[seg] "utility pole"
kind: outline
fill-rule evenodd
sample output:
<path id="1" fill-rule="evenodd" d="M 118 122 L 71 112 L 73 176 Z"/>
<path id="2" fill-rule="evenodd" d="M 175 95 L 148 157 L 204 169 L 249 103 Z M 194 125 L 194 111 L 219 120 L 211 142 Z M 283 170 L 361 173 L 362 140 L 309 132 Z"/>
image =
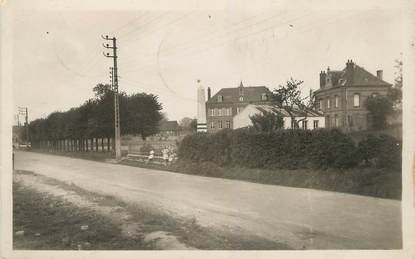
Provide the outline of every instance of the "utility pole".
<path id="1" fill-rule="evenodd" d="M 111 89 L 113 92 L 114 88 L 114 68 L 112 67 L 110 67 L 110 77 Z"/>
<path id="2" fill-rule="evenodd" d="M 18 107 L 19 113 L 17 114 L 24 115 L 25 115 L 25 125 L 26 135 L 25 133 L 26 139 L 26 144 L 30 143 L 29 142 L 29 130 L 28 125 L 29 127 L 28 120 L 28 108 L 26 107 Z"/>
<path id="3" fill-rule="evenodd" d="M 120 125 L 119 104 L 118 81 L 117 53 L 116 38 L 114 37 L 110 38 L 107 34 L 105 37 L 101 37 L 108 42 L 112 42 L 112 44 L 107 43 L 103 44 L 104 48 L 112 50 L 112 56 L 109 52 L 103 53 L 105 57 L 113 58 L 113 66 L 111 75 L 112 77 L 112 88 L 114 95 L 114 116 L 115 138 L 115 152 L 116 160 L 121 160 L 121 146 L 120 139 L 121 141 L 120 132 Z"/>

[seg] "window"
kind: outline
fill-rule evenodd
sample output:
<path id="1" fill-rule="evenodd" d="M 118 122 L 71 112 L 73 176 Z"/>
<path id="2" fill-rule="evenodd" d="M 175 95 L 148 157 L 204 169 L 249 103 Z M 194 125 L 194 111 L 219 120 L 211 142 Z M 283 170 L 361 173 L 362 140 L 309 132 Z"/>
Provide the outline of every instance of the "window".
<path id="1" fill-rule="evenodd" d="M 210 121 L 210 128 L 212 129 L 216 128 L 215 127 L 213 120 L 211 123 Z"/>
<path id="2" fill-rule="evenodd" d="M 228 116 L 228 109 L 226 108 L 222 108 L 223 111 L 222 112 L 223 116 Z"/>
<path id="3" fill-rule="evenodd" d="M 222 95 L 218 95 L 217 100 L 218 102 L 222 102 L 223 100 L 223 96 Z"/>
<path id="4" fill-rule="evenodd" d="M 209 109 L 209 114 L 210 116 L 214 116 L 214 109 Z"/>
<path id="5" fill-rule="evenodd" d="M 267 98 L 267 94 L 265 93 L 264 92 L 261 96 L 261 100 L 264 101 L 265 101 L 269 98 Z"/>
<path id="6" fill-rule="evenodd" d="M 335 108 L 338 108 L 339 106 L 339 96 L 335 96 Z"/>
<path id="7" fill-rule="evenodd" d="M 319 128 L 319 121 L 318 120 L 314 120 L 313 123 L 313 128 L 315 129 Z"/>
<path id="8" fill-rule="evenodd" d="M 307 120 L 303 120 L 302 123 L 302 129 L 307 130 L 307 126 L 308 122 L 307 124 L 308 121 Z"/>
<path id="9" fill-rule="evenodd" d="M 242 108 L 243 107 L 237 107 L 237 114 L 239 114 L 241 112 Z"/>
<path id="10" fill-rule="evenodd" d="M 244 99 L 243 95 L 242 97 L 241 95 L 239 98 L 239 101 L 243 101 Z"/>
<path id="11" fill-rule="evenodd" d="M 353 102 L 353 106 L 356 107 L 360 107 L 360 94 L 356 93 L 355 95 L 354 93 Z"/>
<path id="12" fill-rule="evenodd" d="M 330 98 L 327 98 L 327 109 L 330 109 Z"/>
<path id="13" fill-rule="evenodd" d="M 327 128 L 330 128 L 331 124 L 330 126 L 330 116 L 328 116 L 330 115 L 326 116 L 326 123 L 325 123 Z"/>
<path id="14" fill-rule="evenodd" d="M 232 116 L 232 108 L 227 108 L 227 114 L 228 116 Z"/>
<path id="15" fill-rule="evenodd" d="M 222 121 L 218 121 L 219 127 L 219 129 L 222 129 L 223 128 Z"/>
<path id="16" fill-rule="evenodd" d="M 337 114 L 335 114 L 334 117 L 334 127 L 339 127 L 339 118 Z"/>
<path id="17" fill-rule="evenodd" d="M 323 100 L 320 99 L 319 102 L 319 109 L 322 110 L 323 108 Z"/>
<path id="18" fill-rule="evenodd" d="M 218 116 L 222 116 L 223 115 L 222 110 L 220 107 L 218 110 Z"/>
<path id="19" fill-rule="evenodd" d="M 215 108 L 214 111 L 214 116 L 218 116 L 219 113 L 218 108 Z"/>
<path id="20" fill-rule="evenodd" d="M 231 128 L 231 125 L 229 120 L 227 121 L 226 122 L 226 128 Z"/>

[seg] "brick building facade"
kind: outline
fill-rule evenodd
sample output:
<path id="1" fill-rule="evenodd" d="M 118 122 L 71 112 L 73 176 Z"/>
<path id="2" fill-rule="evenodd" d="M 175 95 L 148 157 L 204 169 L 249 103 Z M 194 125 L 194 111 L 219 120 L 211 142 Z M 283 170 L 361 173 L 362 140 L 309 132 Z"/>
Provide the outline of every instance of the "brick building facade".
<path id="1" fill-rule="evenodd" d="M 266 86 L 252 86 L 244 87 L 241 81 L 239 87 L 231 88 L 223 88 L 217 92 L 214 96 L 211 97 L 210 88 L 208 88 L 208 99 L 206 104 L 207 132 L 215 132 L 225 128 L 233 129 L 233 117 L 249 104 L 270 104 L 271 92 Z"/>
<path id="2" fill-rule="evenodd" d="M 368 129 L 370 126 L 370 117 L 367 110 L 364 107 L 365 100 L 370 96 L 380 95 L 385 96 L 392 85 L 386 82 L 382 78 L 383 74 L 383 70 L 378 70 L 376 76 L 367 71 L 363 68 L 355 64 L 352 60 L 348 60 L 344 69 L 339 71 L 335 71 L 328 68 L 326 73 L 324 70 L 320 74 L 320 89 L 314 92 L 318 105 L 318 109 L 322 111 L 325 117 L 325 124 L 327 128 L 337 127 L 347 131 L 355 131 Z"/>

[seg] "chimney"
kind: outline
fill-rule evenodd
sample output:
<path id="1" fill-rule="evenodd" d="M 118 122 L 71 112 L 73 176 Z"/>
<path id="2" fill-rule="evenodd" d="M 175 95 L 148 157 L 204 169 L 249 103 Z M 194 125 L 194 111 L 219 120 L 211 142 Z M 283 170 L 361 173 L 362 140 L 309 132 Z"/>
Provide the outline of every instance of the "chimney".
<path id="1" fill-rule="evenodd" d="M 208 95 L 207 99 L 209 100 L 211 97 L 211 89 L 212 88 L 208 87 L 207 91 L 208 93 Z"/>
<path id="2" fill-rule="evenodd" d="M 346 69 L 354 69 L 354 62 L 350 59 L 351 60 L 347 60 L 346 67 Z"/>
<path id="3" fill-rule="evenodd" d="M 383 70 L 379 70 L 375 71 L 377 72 L 377 78 L 381 80 L 383 80 Z"/>
<path id="4" fill-rule="evenodd" d="M 321 71 L 320 74 L 320 88 L 324 88 L 325 86 L 326 79 L 326 75 L 325 71 Z"/>
<path id="5" fill-rule="evenodd" d="M 347 60 L 346 67 L 346 83 L 347 85 L 351 85 L 353 84 L 354 72 L 354 62 L 350 59 L 351 60 Z"/>

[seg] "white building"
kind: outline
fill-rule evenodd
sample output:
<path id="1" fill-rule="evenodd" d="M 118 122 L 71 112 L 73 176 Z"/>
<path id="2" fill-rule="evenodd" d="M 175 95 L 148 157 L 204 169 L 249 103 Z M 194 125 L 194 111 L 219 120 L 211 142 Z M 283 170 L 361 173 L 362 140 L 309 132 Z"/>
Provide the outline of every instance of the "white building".
<path id="1" fill-rule="evenodd" d="M 291 122 L 291 118 L 289 114 L 285 110 L 274 107 L 270 105 L 257 105 L 249 104 L 239 113 L 233 117 L 233 121 L 234 129 L 247 127 L 252 126 L 252 122 L 250 117 L 256 114 L 261 114 L 265 111 L 269 112 L 278 113 L 283 116 L 284 124 L 284 129 L 289 129 L 293 127 L 293 123 Z M 295 112 L 296 116 L 294 120 L 299 121 L 299 127 L 304 129 L 308 129 L 325 128 L 325 120 L 324 115 L 316 111 L 308 111 L 306 118 L 304 121 L 305 116 L 303 111 L 298 110 Z"/>

